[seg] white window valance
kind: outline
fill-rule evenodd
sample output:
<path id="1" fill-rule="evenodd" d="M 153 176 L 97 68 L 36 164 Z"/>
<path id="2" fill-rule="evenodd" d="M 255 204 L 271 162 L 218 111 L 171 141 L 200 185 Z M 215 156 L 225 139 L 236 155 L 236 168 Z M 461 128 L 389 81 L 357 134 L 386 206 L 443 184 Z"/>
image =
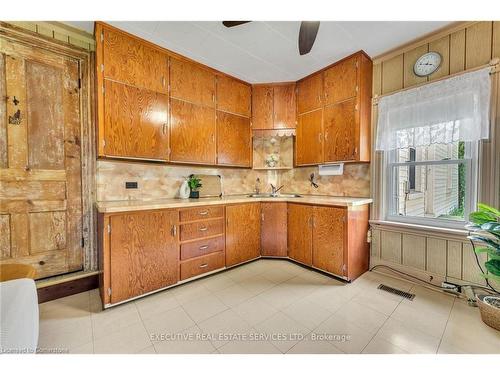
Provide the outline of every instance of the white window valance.
<path id="1" fill-rule="evenodd" d="M 457 141 L 475 141 L 489 138 L 489 115 L 491 88 L 490 67 L 414 88 L 381 98 L 378 103 L 378 121 L 376 143 L 376 149 L 385 151 L 410 147 L 426 146 L 437 143 L 449 143 Z"/>

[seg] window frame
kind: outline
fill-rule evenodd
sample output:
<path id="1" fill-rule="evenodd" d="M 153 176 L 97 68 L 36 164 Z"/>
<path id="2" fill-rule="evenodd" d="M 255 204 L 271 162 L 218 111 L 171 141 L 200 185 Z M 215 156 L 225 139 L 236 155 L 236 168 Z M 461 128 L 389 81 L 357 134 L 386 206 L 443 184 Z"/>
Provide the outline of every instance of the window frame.
<path id="1" fill-rule="evenodd" d="M 397 150 L 393 150 L 385 152 L 387 162 L 386 165 L 386 175 L 384 178 L 385 192 L 384 196 L 385 202 L 385 219 L 388 221 L 422 225 L 445 228 L 459 229 L 463 229 L 469 215 L 475 208 L 477 203 L 478 187 L 479 149 L 479 142 L 465 142 L 465 154 L 463 159 L 449 159 L 425 161 L 416 161 L 396 162 Z M 449 165 L 458 165 L 465 164 L 465 188 L 466 194 L 464 202 L 464 220 L 454 220 L 442 218 L 423 217 L 413 216 L 404 216 L 396 214 L 398 183 L 398 179 L 395 173 L 397 167 L 402 166 Z"/>

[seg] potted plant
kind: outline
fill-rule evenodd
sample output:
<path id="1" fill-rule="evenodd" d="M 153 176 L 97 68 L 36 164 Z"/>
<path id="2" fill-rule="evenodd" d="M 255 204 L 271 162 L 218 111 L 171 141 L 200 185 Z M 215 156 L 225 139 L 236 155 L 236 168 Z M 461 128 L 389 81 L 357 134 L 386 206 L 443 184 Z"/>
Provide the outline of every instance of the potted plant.
<path id="1" fill-rule="evenodd" d="M 482 274 L 486 279 L 487 285 L 497 294 L 481 295 L 477 295 L 477 301 L 480 311 L 482 320 L 488 325 L 500 331 L 500 294 L 491 285 L 490 281 L 495 280 L 500 280 L 500 211 L 485 204 L 478 204 L 478 211 L 470 213 L 469 222 L 466 227 L 470 232 L 468 238 L 472 243 L 477 262 L 480 267 Z M 481 267 L 477 254 L 487 253 L 488 259 L 484 264 L 486 271 Z"/>
<path id="2" fill-rule="evenodd" d="M 202 188 L 201 179 L 197 177 L 193 174 L 191 174 L 188 178 L 188 183 L 190 190 L 190 198 L 199 198 L 199 192 L 198 190 L 201 186 Z"/>

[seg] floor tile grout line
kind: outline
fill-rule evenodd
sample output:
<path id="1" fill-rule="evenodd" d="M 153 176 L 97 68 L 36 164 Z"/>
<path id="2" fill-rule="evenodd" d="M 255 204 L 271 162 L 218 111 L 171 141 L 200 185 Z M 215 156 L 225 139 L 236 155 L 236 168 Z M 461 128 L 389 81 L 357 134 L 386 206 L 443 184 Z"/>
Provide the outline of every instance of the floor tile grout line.
<path id="1" fill-rule="evenodd" d="M 447 321 L 446 322 L 445 327 L 440 338 L 438 346 L 436 350 L 436 354 L 438 353 L 442 343 L 443 338 L 446 333 L 446 329 L 447 329 L 450 318 L 457 299 L 458 298 L 454 297 L 452 306 L 449 312 Z"/>
<path id="2" fill-rule="evenodd" d="M 152 340 L 151 339 L 151 335 L 146 326 L 144 322 L 144 319 L 139 308 L 138 307 L 136 301 L 133 301 L 135 307 L 137 311 L 143 327 L 146 332 L 148 336 L 148 340 L 149 340 L 154 351 L 157 353 L 156 348 Z M 145 347 L 144 349 L 140 349 L 142 350 L 146 349 Z"/>

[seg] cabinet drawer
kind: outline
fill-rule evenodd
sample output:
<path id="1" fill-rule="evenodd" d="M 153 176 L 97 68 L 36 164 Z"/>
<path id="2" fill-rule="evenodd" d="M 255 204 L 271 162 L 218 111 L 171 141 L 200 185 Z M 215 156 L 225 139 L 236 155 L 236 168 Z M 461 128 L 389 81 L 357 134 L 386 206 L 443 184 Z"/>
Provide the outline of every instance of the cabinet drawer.
<path id="1" fill-rule="evenodd" d="M 212 207 L 208 206 L 203 207 L 199 207 L 187 209 L 180 210 L 180 222 L 194 221 L 196 220 L 205 219 L 223 217 L 224 213 L 223 210 L 223 206 L 214 206 Z"/>
<path id="2" fill-rule="evenodd" d="M 200 258 L 191 260 L 181 263 L 180 268 L 181 280 L 187 279 L 208 272 L 221 268 L 225 267 L 225 255 L 223 251 L 215 253 Z"/>
<path id="3" fill-rule="evenodd" d="M 224 236 L 219 236 L 219 237 L 203 240 L 182 244 L 180 252 L 181 256 L 181 260 L 184 260 L 224 250 Z"/>
<path id="4" fill-rule="evenodd" d="M 224 221 L 221 217 L 221 219 L 217 219 L 209 220 L 180 225 L 180 240 L 183 241 L 201 238 L 223 234 L 224 230 Z"/>

